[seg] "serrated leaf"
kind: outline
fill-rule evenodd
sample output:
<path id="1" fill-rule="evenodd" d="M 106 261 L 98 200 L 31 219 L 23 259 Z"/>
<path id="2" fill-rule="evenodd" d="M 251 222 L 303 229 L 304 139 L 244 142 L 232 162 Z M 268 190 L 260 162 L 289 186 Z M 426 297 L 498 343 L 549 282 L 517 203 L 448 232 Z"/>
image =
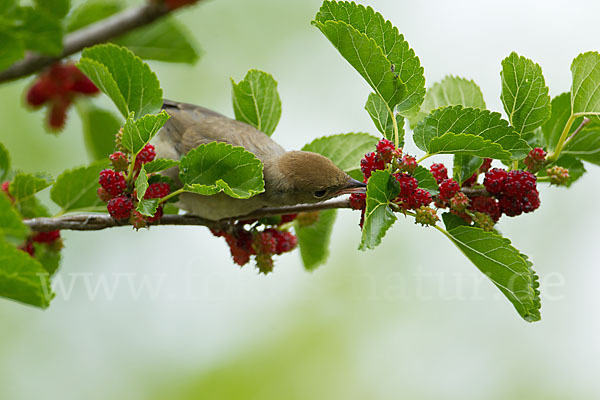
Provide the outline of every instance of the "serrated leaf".
<path id="1" fill-rule="evenodd" d="M 545 168 L 538 172 L 538 176 L 541 177 L 547 176 L 546 169 L 555 166 L 559 166 L 565 168 L 569 170 L 569 178 L 565 184 L 566 187 L 569 187 L 582 176 L 586 172 L 585 168 L 583 164 L 580 160 L 573 156 L 562 152 L 561 155 L 556 162 L 545 166 Z"/>
<path id="2" fill-rule="evenodd" d="M 433 196 L 439 194 L 439 187 L 432 173 L 426 168 L 419 165 L 417 167 L 412 175 L 418 180 L 418 187 L 426 190 Z"/>
<path id="3" fill-rule="evenodd" d="M 368 98 L 365 109 L 369 114 L 376 127 L 383 135 L 387 139 L 393 142 L 395 141 L 395 137 L 392 117 L 390 114 L 386 104 L 377 94 L 371 93 Z M 398 131 L 399 147 L 404 146 L 404 137 L 405 133 L 404 128 L 404 119 L 400 114 L 396 114 L 396 120 Z"/>
<path id="4" fill-rule="evenodd" d="M 571 108 L 573 115 L 577 116 L 590 115 L 600 115 L 600 54 L 593 51 L 581 54 L 574 59 L 571 68 L 573 80 L 571 91 Z"/>
<path id="5" fill-rule="evenodd" d="M 478 157 L 474 157 L 470 156 L 458 154 L 454 156 L 453 165 L 453 177 L 460 185 L 467 180 L 480 168 L 483 163 L 483 159 Z"/>
<path id="6" fill-rule="evenodd" d="M 179 161 L 168 159 L 156 159 L 144 165 L 144 167 L 148 174 L 153 173 L 160 172 L 179 165 Z"/>
<path id="7" fill-rule="evenodd" d="M 96 207 L 104 203 L 97 197 L 99 174 L 102 170 L 107 168 L 109 164 L 107 160 L 102 160 L 92 163 L 91 165 L 68 170 L 62 173 L 57 179 L 51 190 L 51 198 L 55 203 L 61 207 L 63 213 L 71 211 Z"/>
<path id="8" fill-rule="evenodd" d="M 0 297 L 2 297 L 41 308 L 47 308 L 54 295 L 51 290 L 49 275 L 40 263 L 25 252 L 18 249 L 0 238 Z"/>
<path id="9" fill-rule="evenodd" d="M 237 147 L 221 142 L 213 142 L 207 144 L 203 144 L 192 150 L 180 160 L 180 170 L 179 177 L 184 186 L 184 190 L 204 195 L 211 195 L 222 191 L 229 196 L 236 198 L 248 198 L 260 193 L 264 192 L 263 165 L 254 155 L 241 147 Z"/>
<path id="10" fill-rule="evenodd" d="M 139 119 L 135 120 L 131 116 L 127 119 L 123 128 L 123 133 L 121 141 L 122 146 L 132 153 L 137 155 L 144 147 L 157 133 L 170 117 L 164 110 L 157 114 L 149 114 L 145 115 Z"/>
<path id="11" fill-rule="evenodd" d="M 450 230 L 456 227 L 461 226 L 469 226 L 469 223 L 468 223 L 462 218 L 456 215 L 449 212 L 444 212 L 442 215 L 442 219 L 444 223 L 446 230 Z"/>
<path id="12" fill-rule="evenodd" d="M 0 237 L 9 236 L 13 237 L 19 240 L 23 240 L 30 230 L 23 224 L 21 218 L 13 206 L 9 198 L 2 192 L 0 192 Z"/>
<path id="13" fill-rule="evenodd" d="M 63 30 L 62 25 L 60 20 L 45 10 L 36 9 L 29 7 L 21 7 L 20 12 L 21 25 L 18 32 L 27 49 L 44 54 L 51 55 L 59 55 L 62 50 Z"/>
<path id="14" fill-rule="evenodd" d="M 142 166 L 138 175 L 138 176 L 135 181 L 135 187 L 137 195 L 137 198 L 140 202 L 144 197 L 146 192 L 149 186 L 148 179 L 148 177 L 144 168 L 144 166 Z"/>
<path id="15" fill-rule="evenodd" d="M 159 203 L 159 199 L 142 199 L 138 202 L 138 206 L 136 207 L 136 211 L 145 216 L 151 217 L 155 215 L 158 208 Z"/>
<path id="16" fill-rule="evenodd" d="M 42 9 L 56 17 L 60 19 L 66 16 L 69 11 L 70 5 L 70 0 L 35 0 L 36 8 Z"/>
<path id="17" fill-rule="evenodd" d="M 600 125 L 594 124 L 585 127 L 574 137 L 566 144 L 562 154 L 569 155 L 600 166 Z"/>
<path id="18" fill-rule="evenodd" d="M 530 267 L 530 263 L 511 245 L 511 241 L 493 232 L 486 232 L 478 228 L 467 226 L 455 226 L 447 231 L 449 237 L 455 244 L 475 265 L 478 269 L 488 277 L 509 300 L 518 312 L 526 321 L 531 322 L 540 320 L 540 301 L 537 290 L 537 277 Z"/>
<path id="19" fill-rule="evenodd" d="M 548 151 L 554 151 L 564 128 L 571 115 L 571 95 L 567 92 L 554 97 L 551 102 L 551 114 L 550 119 L 543 124 L 542 128 L 545 144 L 547 147 Z M 571 134 L 579 125 L 584 118 L 579 116 L 571 126 L 569 134 Z"/>
<path id="20" fill-rule="evenodd" d="M 73 9 L 66 19 L 66 31 L 71 32 L 108 17 L 123 9 L 123 4 L 118 0 L 88 0 Z"/>
<path id="21" fill-rule="evenodd" d="M 47 308 L 54 295 L 50 286 L 50 279 L 49 275 L 39 262 L 23 251 L 17 249 L 16 247 L 0 238 L 0 297 L 2 297 L 41 308 Z"/>
<path id="22" fill-rule="evenodd" d="M 11 167 L 11 162 L 10 155 L 7 149 L 0 142 L 0 183 L 6 181 L 10 175 Z"/>
<path id="23" fill-rule="evenodd" d="M 0 27 L 0 43 L 3 43 L 0 47 L 0 70 L 4 70 L 20 59 L 24 58 L 25 52 L 24 46 L 20 38 L 15 33 L 7 29 L 5 30 Z"/>
<path id="24" fill-rule="evenodd" d="M 393 67 L 393 71 L 406 86 L 406 91 L 395 108 L 401 115 L 407 117 L 416 113 L 423 100 L 425 93 L 425 83 L 424 72 L 419 60 L 403 36 L 390 22 L 385 20 L 381 14 L 376 12 L 372 8 L 350 2 L 343 2 L 325 1 L 315 18 L 317 26 L 332 21 L 338 21 L 348 24 L 362 34 L 373 40 Z M 393 104 L 389 104 L 391 109 Z"/>
<path id="25" fill-rule="evenodd" d="M 10 184 L 9 190 L 11 195 L 15 200 L 15 202 L 20 202 L 29 198 L 38 192 L 46 188 L 52 184 L 52 180 L 47 177 L 23 173 L 17 173 Z"/>
<path id="26" fill-rule="evenodd" d="M 235 116 L 238 121 L 244 122 L 252 126 L 270 136 L 274 131 L 279 121 L 281 114 L 281 103 L 277 89 L 277 83 L 271 75 L 262 71 L 252 69 L 248 71 L 244 79 L 237 83 L 231 78 L 232 90 L 232 98 Z"/>
<path id="27" fill-rule="evenodd" d="M 406 86 L 392 70 L 392 64 L 376 41 L 345 22 L 322 19 L 311 22 L 323 33 L 346 60 L 350 63 L 387 105 L 391 114 L 395 106 L 406 98 L 407 90 Z M 321 18 L 318 13 L 316 18 Z"/>
<path id="28" fill-rule="evenodd" d="M 379 245 L 384 235 L 397 219 L 389 205 L 392 200 L 396 198 L 400 191 L 398 181 L 386 170 L 379 170 L 373 172 L 367 184 L 365 216 L 361 239 L 360 250 L 372 249 Z"/>
<path id="29" fill-rule="evenodd" d="M 503 149 L 502 146 L 489 140 L 487 140 L 480 136 L 462 133 L 458 134 L 447 132 L 440 136 L 432 138 L 427 145 L 427 153 L 431 155 L 440 154 L 456 154 L 497 159 L 510 159 L 511 153 Z"/>
<path id="30" fill-rule="evenodd" d="M 176 63 L 183 63 L 192 64 L 196 62 L 200 55 L 196 49 L 197 45 L 193 42 L 191 34 L 179 23 L 170 17 L 166 17 L 154 23 L 140 29 L 131 32 L 114 40 L 115 43 L 128 48 L 143 59 L 162 61 Z"/>
<path id="31" fill-rule="evenodd" d="M 415 128 L 417 124 L 435 109 L 446 106 L 459 105 L 472 108 L 486 109 L 484 98 L 480 88 L 474 81 L 463 78 L 452 76 L 447 76 L 440 82 L 435 83 L 432 87 L 427 90 L 423 103 L 420 108 L 419 112 L 409 120 L 411 128 Z"/>
<path id="32" fill-rule="evenodd" d="M 109 111 L 97 107 L 90 103 L 80 101 L 77 105 L 77 109 L 81 119 L 84 136 L 84 140 L 89 153 L 94 160 L 106 159 L 114 150 L 115 146 L 115 136 L 123 124 L 122 120 Z"/>
<path id="33" fill-rule="evenodd" d="M 48 208 L 35 196 L 32 196 L 27 199 L 21 201 L 15 205 L 18 211 L 21 215 L 23 219 L 28 219 L 40 217 L 49 217 L 50 215 Z"/>
<path id="34" fill-rule="evenodd" d="M 329 248 L 331 235 L 337 214 L 337 210 L 332 209 L 319 212 L 319 216 L 317 221 L 311 225 L 301 225 L 295 221 L 294 230 L 297 237 L 301 256 L 305 269 L 310 270 L 314 270 L 319 266 L 325 264 L 329 255 Z"/>
<path id="35" fill-rule="evenodd" d="M 532 148 L 509 126 L 507 121 L 503 120 L 499 113 L 473 108 L 465 108 L 461 106 L 449 106 L 436 110 L 427 116 L 415 129 L 413 138 L 417 147 L 425 151 L 429 150 L 430 142 L 439 137 L 449 132 L 456 134 L 467 134 L 480 136 L 487 141 L 498 144 L 504 150 L 510 153 L 510 159 L 523 159 Z M 479 157 L 488 157 L 483 155 Z"/>
<path id="36" fill-rule="evenodd" d="M 549 90 L 545 83 L 540 66 L 532 61 L 513 52 L 502 61 L 502 69 L 501 73 L 502 87 L 501 99 L 509 120 L 511 124 L 519 134 L 523 135 L 534 130 L 545 122 L 550 116 L 551 111 Z"/>
<path id="37" fill-rule="evenodd" d="M 35 251 L 35 259 L 41 264 L 44 269 L 51 277 L 55 274 L 58 269 L 60 265 L 61 256 L 61 252 L 53 249 L 48 245 L 39 243 L 33 243 Z"/>
<path id="38" fill-rule="evenodd" d="M 163 103 L 162 92 L 157 77 L 145 63 L 128 49 L 112 44 L 101 44 L 84 50 L 77 66 L 106 94 L 111 98 L 124 117 L 128 118 L 131 112 L 135 113 L 134 118 L 139 119 L 145 115 L 159 112 Z"/>
<path id="39" fill-rule="evenodd" d="M 301 150 L 308 151 L 320 154 L 328 158 L 337 166 L 344 171 L 348 171 L 356 169 L 360 167 L 360 161 L 366 153 L 373 151 L 378 141 L 378 139 L 366 133 L 347 133 L 328 136 L 318 138 L 307 144 Z"/>

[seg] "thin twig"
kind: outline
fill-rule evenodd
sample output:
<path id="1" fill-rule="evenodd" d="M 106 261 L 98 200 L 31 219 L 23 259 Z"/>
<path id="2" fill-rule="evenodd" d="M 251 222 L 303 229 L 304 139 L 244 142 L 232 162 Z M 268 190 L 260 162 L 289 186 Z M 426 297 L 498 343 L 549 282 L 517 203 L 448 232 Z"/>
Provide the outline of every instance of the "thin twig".
<path id="1" fill-rule="evenodd" d="M 78 52 L 84 48 L 111 40 L 137 28 L 147 25 L 168 14 L 170 10 L 162 3 L 149 2 L 141 6 L 125 10 L 112 16 L 78 30 L 66 36 L 63 43 L 63 52 L 57 56 L 46 56 L 35 53 L 29 53 L 24 59 L 17 62 L 5 70 L 0 71 L 0 83 L 15 80 L 37 72 L 59 60 Z"/>
<path id="2" fill-rule="evenodd" d="M 126 221 L 121 222 L 115 220 L 107 214 L 77 214 L 51 218 L 37 218 L 25 220 L 24 223 L 30 228 L 35 231 L 40 232 L 59 230 L 94 231 L 101 230 L 108 228 L 131 225 Z M 301 205 L 285 207 L 267 208 L 260 209 L 245 216 L 235 218 L 235 220 L 243 220 L 264 217 L 330 209 L 349 208 L 349 199 L 336 199 L 321 203 L 309 205 Z M 218 227 L 225 223 L 229 222 L 232 220 L 212 221 L 200 217 L 188 215 L 164 215 L 161 220 L 153 225 L 203 226 L 210 227 Z"/>

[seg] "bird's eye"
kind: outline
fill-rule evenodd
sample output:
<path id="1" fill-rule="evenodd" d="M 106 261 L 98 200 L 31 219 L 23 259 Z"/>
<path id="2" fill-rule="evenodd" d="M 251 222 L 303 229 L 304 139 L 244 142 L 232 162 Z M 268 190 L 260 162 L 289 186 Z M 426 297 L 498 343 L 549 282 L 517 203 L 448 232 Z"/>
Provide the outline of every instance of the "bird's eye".
<path id="1" fill-rule="evenodd" d="M 325 190 L 321 190 L 314 192 L 314 194 L 313 194 L 315 198 L 324 198 L 327 193 L 327 191 Z"/>

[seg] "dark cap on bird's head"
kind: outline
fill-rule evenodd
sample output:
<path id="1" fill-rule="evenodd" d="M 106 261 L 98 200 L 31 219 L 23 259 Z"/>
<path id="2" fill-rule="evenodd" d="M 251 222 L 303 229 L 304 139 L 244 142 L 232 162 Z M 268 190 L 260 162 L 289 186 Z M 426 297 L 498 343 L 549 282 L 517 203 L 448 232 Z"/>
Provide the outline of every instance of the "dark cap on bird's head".
<path id="1" fill-rule="evenodd" d="M 352 178 L 338 167 L 329 159 L 319 154 L 303 151 L 288 151 L 277 160 L 277 167 L 274 173 L 280 175 L 275 179 L 268 180 L 277 182 L 276 186 L 272 188 L 274 192 L 291 197 L 289 202 L 295 204 L 320 202 L 343 194 L 358 193 L 364 193 L 366 185 Z"/>

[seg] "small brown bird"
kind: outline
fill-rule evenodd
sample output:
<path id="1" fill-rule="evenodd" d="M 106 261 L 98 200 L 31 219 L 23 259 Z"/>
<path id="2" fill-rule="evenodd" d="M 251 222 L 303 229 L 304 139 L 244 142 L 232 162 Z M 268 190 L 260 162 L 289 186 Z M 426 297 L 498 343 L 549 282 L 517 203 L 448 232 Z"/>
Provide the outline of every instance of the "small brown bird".
<path id="1" fill-rule="evenodd" d="M 264 133 L 245 123 L 233 120 L 213 111 L 194 105 L 165 100 L 163 107 L 171 117 L 158 134 L 155 140 L 157 157 L 162 158 L 179 159 L 189 151 L 199 145 L 214 142 L 224 142 L 236 146 L 241 146 L 261 160 L 264 166 L 265 192 L 247 199 L 236 199 L 221 193 L 210 196 L 204 196 L 192 193 L 183 193 L 177 206 L 194 215 L 213 220 L 243 216 L 264 207 L 274 207 L 316 203 L 341 195 L 365 191 L 365 184 L 353 179 L 324 156 L 315 153 L 303 151 L 287 151 Z M 178 183 L 177 169 L 173 168 L 165 173 Z"/>

